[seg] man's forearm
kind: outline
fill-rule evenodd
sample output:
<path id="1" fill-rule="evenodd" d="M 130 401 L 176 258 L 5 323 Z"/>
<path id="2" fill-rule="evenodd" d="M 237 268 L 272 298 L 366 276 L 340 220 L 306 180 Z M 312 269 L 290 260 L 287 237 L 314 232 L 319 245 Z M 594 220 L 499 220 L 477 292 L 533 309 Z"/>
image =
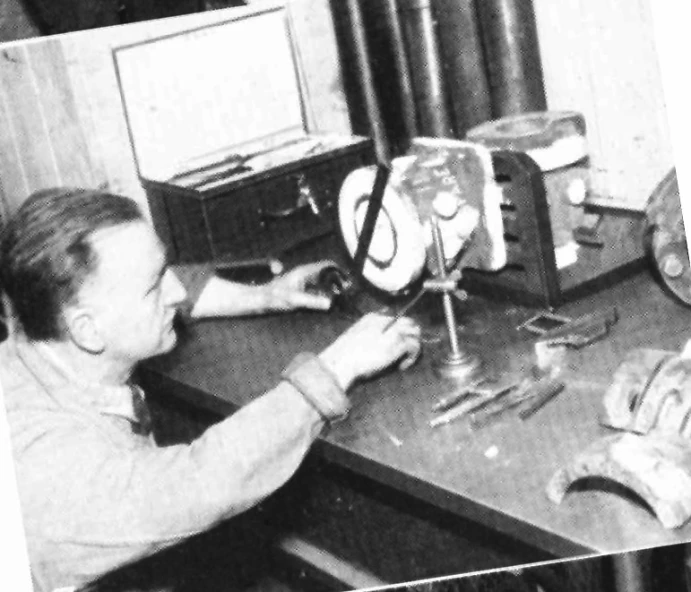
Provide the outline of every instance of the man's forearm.
<path id="1" fill-rule="evenodd" d="M 272 293 L 267 285 L 249 285 L 232 282 L 216 277 L 210 277 L 191 310 L 191 318 L 204 318 L 230 316 L 243 316 L 263 313 L 273 310 L 273 302 Z"/>
<path id="2" fill-rule="evenodd" d="M 299 266 L 279 276 L 275 276 L 269 283 L 258 285 L 249 285 L 226 280 L 214 275 L 214 268 L 208 264 L 188 264 L 175 266 L 175 272 L 187 291 L 188 296 L 184 314 L 192 318 L 225 317 L 252 315 L 268 312 L 289 311 L 298 309 L 327 310 L 331 307 L 331 297 L 312 288 L 316 279 L 324 268 L 332 264 L 328 260 Z"/>

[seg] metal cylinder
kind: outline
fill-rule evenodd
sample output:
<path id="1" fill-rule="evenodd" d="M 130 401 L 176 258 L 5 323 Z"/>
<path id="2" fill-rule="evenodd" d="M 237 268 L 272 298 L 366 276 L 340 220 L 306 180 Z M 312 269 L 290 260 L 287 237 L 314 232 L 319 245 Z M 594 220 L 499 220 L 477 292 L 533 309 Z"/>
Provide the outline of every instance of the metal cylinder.
<path id="1" fill-rule="evenodd" d="M 453 306 L 452 297 L 449 291 L 444 291 L 442 295 L 443 300 L 444 314 L 447 327 L 452 358 L 457 359 L 461 357 L 460 349 L 457 332 L 457 328 Z M 432 218 L 431 225 L 433 236 L 433 240 L 438 269 L 438 279 L 442 281 L 448 280 L 445 267 L 445 257 L 441 233 L 436 219 Z"/>
<path id="2" fill-rule="evenodd" d="M 449 110 L 456 136 L 462 139 L 468 129 L 492 118 L 489 86 L 485 65 L 477 12 L 474 0 L 431 0 L 438 23 L 438 33 L 446 86 L 449 97 Z"/>
<path id="3" fill-rule="evenodd" d="M 547 108 L 537 32 L 532 0 L 478 0 L 476 3 L 485 54 L 485 61 L 488 74 L 493 118 L 532 111 L 541 111 Z"/>
<path id="4" fill-rule="evenodd" d="M 455 291 L 457 288 L 457 280 L 448 276 L 444 278 L 436 278 L 425 280 L 424 287 L 428 292 L 446 292 L 450 293 Z"/>
<path id="5" fill-rule="evenodd" d="M 407 48 L 416 106 L 419 135 L 433 137 L 453 137 L 453 131 L 447 105 L 443 71 L 435 21 L 430 0 L 399 0 L 399 9 Z"/>
<path id="6" fill-rule="evenodd" d="M 456 360 L 462 357 L 457 332 L 457 326 L 453 307 L 452 296 L 446 291 L 443 295 L 443 304 L 449 339 L 451 354 L 451 359 Z"/>
<path id="7" fill-rule="evenodd" d="M 407 139 L 415 138 L 418 134 L 417 129 L 416 107 L 411 73 L 406 50 L 406 46 L 398 6 L 397 0 L 385 0 L 387 25 L 390 32 L 393 55 L 398 75 L 397 79 L 404 125 Z"/>
<path id="8" fill-rule="evenodd" d="M 390 148 L 385 126 L 382 117 L 370 61 L 370 56 L 361 8 L 358 0 L 347 0 L 347 5 L 357 64 L 359 81 L 364 98 L 371 132 L 374 141 L 379 162 L 390 163 Z"/>

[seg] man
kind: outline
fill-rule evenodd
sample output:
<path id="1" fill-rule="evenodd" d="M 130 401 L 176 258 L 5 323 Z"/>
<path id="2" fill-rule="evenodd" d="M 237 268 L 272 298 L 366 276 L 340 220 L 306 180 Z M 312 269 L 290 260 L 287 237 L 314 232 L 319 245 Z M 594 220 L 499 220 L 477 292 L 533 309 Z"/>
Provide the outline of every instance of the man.
<path id="1" fill-rule="evenodd" d="M 258 503 L 290 477 L 325 424 L 344 416 L 349 407 L 345 392 L 354 382 L 398 362 L 404 367 L 413 363 L 419 351 L 419 328 L 409 319 L 399 319 L 388 329 L 386 316 L 366 315 L 319 355 L 299 354 L 286 369 L 278 386 L 212 428 L 190 445 L 157 447 L 137 413 L 142 401 L 138 388 L 130 383 L 133 370 L 139 361 L 169 351 L 177 342 L 172 319 L 181 307 L 193 318 L 328 306 L 323 297 L 305 292 L 306 283 L 323 267 L 318 265 L 299 268 L 265 286 L 242 286 L 213 277 L 201 266 L 179 270 L 179 276 L 167 265 L 162 245 L 134 202 L 124 197 L 81 190 L 54 190 L 31 195 L 6 227 L 0 241 L 0 282 L 12 316 L 10 336 L 0 347 L 0 366 L 32 572 L 38 592 L 83 584 L 112 569 L 197 533 Z"/>

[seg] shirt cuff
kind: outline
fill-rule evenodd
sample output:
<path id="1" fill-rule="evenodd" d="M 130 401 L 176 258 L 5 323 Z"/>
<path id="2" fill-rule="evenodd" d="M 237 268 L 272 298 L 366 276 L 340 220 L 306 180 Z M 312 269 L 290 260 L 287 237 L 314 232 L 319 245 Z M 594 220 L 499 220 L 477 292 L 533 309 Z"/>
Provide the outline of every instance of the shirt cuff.
<path id="1" fill-rule="evenodd" d="M 315 354 L 305 352 L 297 355 L 282 373 L 282 377 L 298 390 L 302 395 L 322 416 L 325 420 L 332 423 L 344 419 L 350 410 L 350 402 L 346 395 L 331 372 Z"/>

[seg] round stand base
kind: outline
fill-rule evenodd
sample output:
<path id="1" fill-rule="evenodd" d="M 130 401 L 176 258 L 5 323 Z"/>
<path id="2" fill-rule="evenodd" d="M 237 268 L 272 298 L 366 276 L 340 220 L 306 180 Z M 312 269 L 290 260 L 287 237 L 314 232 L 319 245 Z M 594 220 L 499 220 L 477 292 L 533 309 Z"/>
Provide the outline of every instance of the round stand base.
<path id="1" fill-rule="evenodd" d="M 480 359 L 476 356 L 461 351 L 457 356 L 450 352 L 446 352 L 434 361 L 434 366 L 437 373 L 444 378 L 452 380 L 456 382 L 473 382 L 479 373 L 482 365 Z"/>

